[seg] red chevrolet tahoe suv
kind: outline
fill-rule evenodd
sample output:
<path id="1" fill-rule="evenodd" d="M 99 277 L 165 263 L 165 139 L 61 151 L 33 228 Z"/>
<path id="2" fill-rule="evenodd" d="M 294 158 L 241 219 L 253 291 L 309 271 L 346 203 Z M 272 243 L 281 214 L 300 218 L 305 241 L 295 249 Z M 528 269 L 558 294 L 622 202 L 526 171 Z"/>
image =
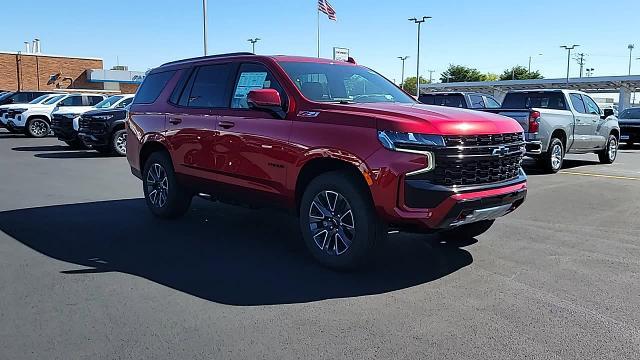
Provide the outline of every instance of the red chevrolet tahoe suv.
<path id="1" fill-rule="evenodd" d="M 488 230 L 495 219 L 512 211 L 523 203 L 526 193 L 526 177 L 520 165 L 524 151 L 523 130 L 515 120 L 497 115 L 466 110 L 422 105 L 379 74 L 355 63 L 293 56 L 257 56 L 246 52 L 189 59 L 167 63 L 149 72 L 134 99 L 128 121 L 127 157 L 133 174 L 142 180 L 146 202 L 153 215 L 164 218 L 174 218 L 187 212 L 194 194 L 202 194 L 219 201 L 255 206 L 266 205 L 286 208 L 298 215 L 303 238 L 312 255 L 324 265 L 339 269 L 357 266 L 367 259 L 375 245 L 391 229 L 444 233 L 448 238 L 474 237 Z"/>

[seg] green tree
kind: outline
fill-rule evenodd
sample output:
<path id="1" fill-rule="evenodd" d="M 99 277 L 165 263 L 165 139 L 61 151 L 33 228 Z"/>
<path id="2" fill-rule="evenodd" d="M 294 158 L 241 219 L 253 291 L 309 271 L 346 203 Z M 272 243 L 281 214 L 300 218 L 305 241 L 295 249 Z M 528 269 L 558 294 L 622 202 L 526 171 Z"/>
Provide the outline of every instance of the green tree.
<path id="1" fill-rule="evenodd" d="M 443 82 L 466 82 L 481 81 L 485 81 L 485 75 L 476 69 L 468 67 L 461 65 L 456 65 L 450 64 L 447 70 L 441 74 L 440 80 Z"/>
<path id="2" fill-rule="evenodd" d="M 414 76 L 415 77 L 410 77 L 406 78 L 402 86 L 403 89 L 410 94 L 415 95 L 416 93 L 416 77 Z M 421 76 L 420 77 L 420 83 L 422 84 L 426 84 L 430 82 Z"/>
<path id="3" fill-rule="evenodd" d="M 497 81 L 499 79 L 499 75 L 494 73 L 486 73 L 485 75 L 484 73 L 485 81 Z"/>
<path id="4" fill-rule="evenodd" d="M 538 79 L 542 79 L 543 77 L 538 71 L 534 71 L 530 72 L 526 67 L 517 65 L 511 68 L 505 70 L 500 76 L 500 80 L 510 80 L 514 79 L 517 80 Z"/>

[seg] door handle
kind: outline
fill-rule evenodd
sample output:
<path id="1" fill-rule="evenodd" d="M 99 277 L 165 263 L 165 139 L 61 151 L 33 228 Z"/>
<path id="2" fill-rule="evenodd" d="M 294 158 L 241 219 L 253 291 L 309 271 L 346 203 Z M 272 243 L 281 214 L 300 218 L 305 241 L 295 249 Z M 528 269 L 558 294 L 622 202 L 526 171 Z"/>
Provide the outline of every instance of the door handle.
<path id="1" fill-rule="evenodd" d="M 221 121 L 217 124 L 222 128 L 227 129 L 231 128 L 235 126 L 235 123 L 230 121 Z"/>
<path id="2" fill-rule="evenodd" d="M 176 125 L 182 122 L 182 119 L 180 118 L 175 118 L 171 117 L 173 118 L 169 118 L 169 122 L 172 124 Z"/>

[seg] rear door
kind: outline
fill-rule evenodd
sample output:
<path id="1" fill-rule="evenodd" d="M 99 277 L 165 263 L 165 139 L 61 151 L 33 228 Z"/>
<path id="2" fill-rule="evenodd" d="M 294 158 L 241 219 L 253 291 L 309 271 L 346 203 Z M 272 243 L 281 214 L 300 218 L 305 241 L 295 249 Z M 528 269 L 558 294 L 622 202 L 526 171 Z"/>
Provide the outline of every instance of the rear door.
<path id="1" fill-rule="evenodd" d="M 572 147 L 573 149 L 584 150 L 590 149 L 593 143 L 592 138 L 594 130 L 593 116 L 589 114 L 587 107 L 580 93 L 569 93 L 570 102 L 574 112 L 575 121 L 574 132 L 574 141 Z"/>
<path id="2" fill-rule="evenodd" d="M 247 92 L 256 89 L 271 88 L 277 90 L 281 96 L 283 109 L 287 109 L 288 97 L 280 82 L 264 64 L 249 62 L 240 65 L 233 88 L 230 109 L 220 111 L 218 130 L 219 134 L 215 152 L 217 169 L 220 173 L 222 181 L 230 185 L 252 190 L 266 196 L 278 196 L 285 191 L 287 164 L 291 163 L 292 152 L 289 148 L 289 138 L 292 124 L 290 120 L 279 118 L 268 112 L 250 109 L 247 103 Z"/>
<path id="3" fill-rule="evenodd" d="M 167 138 L 173 150 L 172 155 L 176 169 L 179 173 L 207 180 L 218 180 L 215 171 L 217 166 L 214 147 L 216 142 L 217 132 L 217 111 L 227 108 L 230 101 L 229 94 L 235 72 L 235 65 L 229 62 L 197 66 L 184 72 L 181 79 L 172 94 L 170 101 L 175 102 L 175 107 L 168 116 L 168 125 Z"/>

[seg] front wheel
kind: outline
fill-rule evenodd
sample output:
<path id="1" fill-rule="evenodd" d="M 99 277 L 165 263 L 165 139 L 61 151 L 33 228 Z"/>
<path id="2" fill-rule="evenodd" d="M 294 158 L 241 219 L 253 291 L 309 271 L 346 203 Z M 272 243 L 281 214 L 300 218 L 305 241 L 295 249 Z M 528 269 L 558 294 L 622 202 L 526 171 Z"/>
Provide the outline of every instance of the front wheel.
<path id="1" fill-rule="evenodd" d="M 334 171 L 319 176 L 311 181 L 305 190 L 300 205 L 300 225 L 305 244 L 315 259 L 327 267 L 339 270 L 352 269 L 361 265 L 369 259 L 376 244 L 383 233 L 384 228 L 379 220 L 365 186 L 360 184 L 356 176 L 346 172 Z"/>
<path id="2" fill-rule="evenodd" d="M 599 161 L 604 164 L 612 164 L 615 160 L 617 156 L 618 146 L 618 141 L 615 135 L 611 134 L 607 142 L 605 149 L 598 152 Z"/>
<path id="3" fill-rule="evenodd" d="M 127 133 L 125 129 L 115 131 L 111 139 L 111 147 L 114 153 L 120 156 L 126 156 L 126 147 Z"/>
<path id="4" fill-rule="evenodd" d="M 35 118 L 28 121 L 26 130 L 28 136 L 32 137 L 41 138 L 47 136 L 50 132 L 50 127 L 49 123 L 45 120 L 40 118 Z"/>
<path id="5" fill-rule="evenodd" d="M 493 224 L 495 220 L 486 220 L 459 226 L 448 230 L 445 230 L 440 233 L 444 238 L 448 240 L 450 239 L 455 241 L 466 240 L 474 238 L 488 231 Z"/>
<path id="6" fill-rule="evenodd" d="M 187 212 L 192 200 L 193 195 L 186 190 L 177 180 L 171 160 L 167 154 L 162 152 L 156 152 L 151 155 L 144 165 L 143 178 L 143 190 L 147 206 L 154 215 L 161 218 L 175 218 L 183 215 Z"/>

